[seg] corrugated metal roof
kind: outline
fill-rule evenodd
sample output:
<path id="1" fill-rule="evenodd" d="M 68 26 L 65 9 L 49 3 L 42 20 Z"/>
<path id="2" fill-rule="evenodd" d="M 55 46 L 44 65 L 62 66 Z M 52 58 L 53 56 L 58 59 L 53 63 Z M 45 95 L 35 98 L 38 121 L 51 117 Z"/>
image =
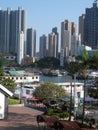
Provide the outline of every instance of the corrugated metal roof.
<path id="1" fill-rule="evenodd" d="M 9 71 L 9 74 L 12 76 L 21 76 L 25 75 L 25 71 Z"/>

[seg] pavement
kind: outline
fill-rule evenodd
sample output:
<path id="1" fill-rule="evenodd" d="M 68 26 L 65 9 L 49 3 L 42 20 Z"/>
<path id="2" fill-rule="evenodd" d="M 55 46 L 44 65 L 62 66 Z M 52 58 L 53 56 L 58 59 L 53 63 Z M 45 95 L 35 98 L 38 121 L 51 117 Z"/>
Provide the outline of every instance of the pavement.
<path id="1" fill-rule="evenodd" d="M 9 106 L 8 109 L 8 118 L 4 120 L 0 120 L 0 130 L 38 130 L 38 128 L 36 120 L 36 116 L 40 114 L 42 114 L 42 112 L 38 110 L 31 108 L 23 106 Z M 42 129 L 41 127 L 40 130 Z"/>

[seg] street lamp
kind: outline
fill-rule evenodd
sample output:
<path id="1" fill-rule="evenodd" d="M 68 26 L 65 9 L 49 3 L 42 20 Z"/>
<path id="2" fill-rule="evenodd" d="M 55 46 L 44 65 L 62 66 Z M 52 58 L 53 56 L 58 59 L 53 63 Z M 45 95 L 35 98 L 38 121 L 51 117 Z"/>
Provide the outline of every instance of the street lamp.
<path id="1" fill-rule="evenodd" d="M 86 85 L 86 80 L 88 73 L 88 71 L 87 70 L 83 70 L 84 83 L 84 87 L 83 100 L 83 107 L 82 120 L 82 126 L 84 122 L 85 110 L 85 93 L 86 95 L 85 91 L 86 93 L 85 89 Z"/>
<path id="2" fill-rule="evenodd" d="M 70 94 L 70 100 L 69 113 L 69 121 L 71 121 L 72 108 L 72 81 L 71 79 L 70 86 L 71 87 Z"/>
<path id="3" fill-rule="evenodd" d="M 76 93 L 76 74 L 74 74 L 74 119 L 76 115 L 76 113 L 77 103 L 76 102 L 77 98 Z"/>
<path id="4" fill-rule="evenodd" d="M 24 84 L 20 83 L 20 95 L 19 100 L 20 98 L 20 104 L 22 103 L 22 99 L 21 101 L 22 95 L 22 85 Z"/>

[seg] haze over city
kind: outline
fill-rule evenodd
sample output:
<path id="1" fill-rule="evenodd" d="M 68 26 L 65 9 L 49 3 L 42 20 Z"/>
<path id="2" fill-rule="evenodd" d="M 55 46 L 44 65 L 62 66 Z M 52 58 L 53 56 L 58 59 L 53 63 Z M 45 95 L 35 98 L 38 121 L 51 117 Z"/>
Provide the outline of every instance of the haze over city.
<path id="1" fill-rule="evenodd" d="M 16 10 L 21 6 L 26 12 L 26 22 L 27 28 L 32 27 L 36 29 L 37 35 L 37 41 L 41 35 L 50 33 L 52 28 L 56 26 L 58 27 L 58 31 L 60 34 L 61 22 L 64 21 L 66 19 L 67 19 L 72 22 L 76 22 L 74 23 L 78 24 L 78 20 L 79 16 L 85 13 L 85 8 L 89 8 L 92 7 L 92 2 L 93 4 L 94 0 L 74 0 L 76 1 L 70 0 L 28 0 L 0 0 L 0 6 L 2 10 L 6 10 L 9 7 L 13 9 L 11 10 Z M 78 25 L 77 26 L 78 28 Z"/>

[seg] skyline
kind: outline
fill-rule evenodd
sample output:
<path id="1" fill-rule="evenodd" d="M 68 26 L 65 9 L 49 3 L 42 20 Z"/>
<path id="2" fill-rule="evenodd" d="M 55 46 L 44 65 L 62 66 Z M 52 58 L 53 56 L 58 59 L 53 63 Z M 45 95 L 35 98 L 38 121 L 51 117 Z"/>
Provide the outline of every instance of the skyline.
<path id="1" fill-rule="evenodd" d="M 77 28 L 78 26 L 78 20 L 79 16 L 80 16 L 84 13 L 86 8 L 91 8 L 94 1 L 94 0 L 75 0 L 76 1 L 68 0 L 70 1 L 66 0 L 41 0 L 43 1 L 37 0 L 29 0 L 29 3 L 28 0 L 1 0 L 0 3 L 1 10 L 5 10 L 9 7 L 13 9 L 11 10 L 17 10 L 19 6 L 20 7 L 24 7 L 23 8 L 26 12 L 27 13 L 26 17 L 26 28 L 32 28 L 36 29 L 37 37 L 37 47 L 39 43 L 38 44 L 39 37 L 43 35 L 44 34 L 46 35 L 52 32 L 52 28 L 56 26 L 58 29 L 59 34 L 60 36 L 61 22 L 64 21 L 66 19 L 77 24 Z"/>

